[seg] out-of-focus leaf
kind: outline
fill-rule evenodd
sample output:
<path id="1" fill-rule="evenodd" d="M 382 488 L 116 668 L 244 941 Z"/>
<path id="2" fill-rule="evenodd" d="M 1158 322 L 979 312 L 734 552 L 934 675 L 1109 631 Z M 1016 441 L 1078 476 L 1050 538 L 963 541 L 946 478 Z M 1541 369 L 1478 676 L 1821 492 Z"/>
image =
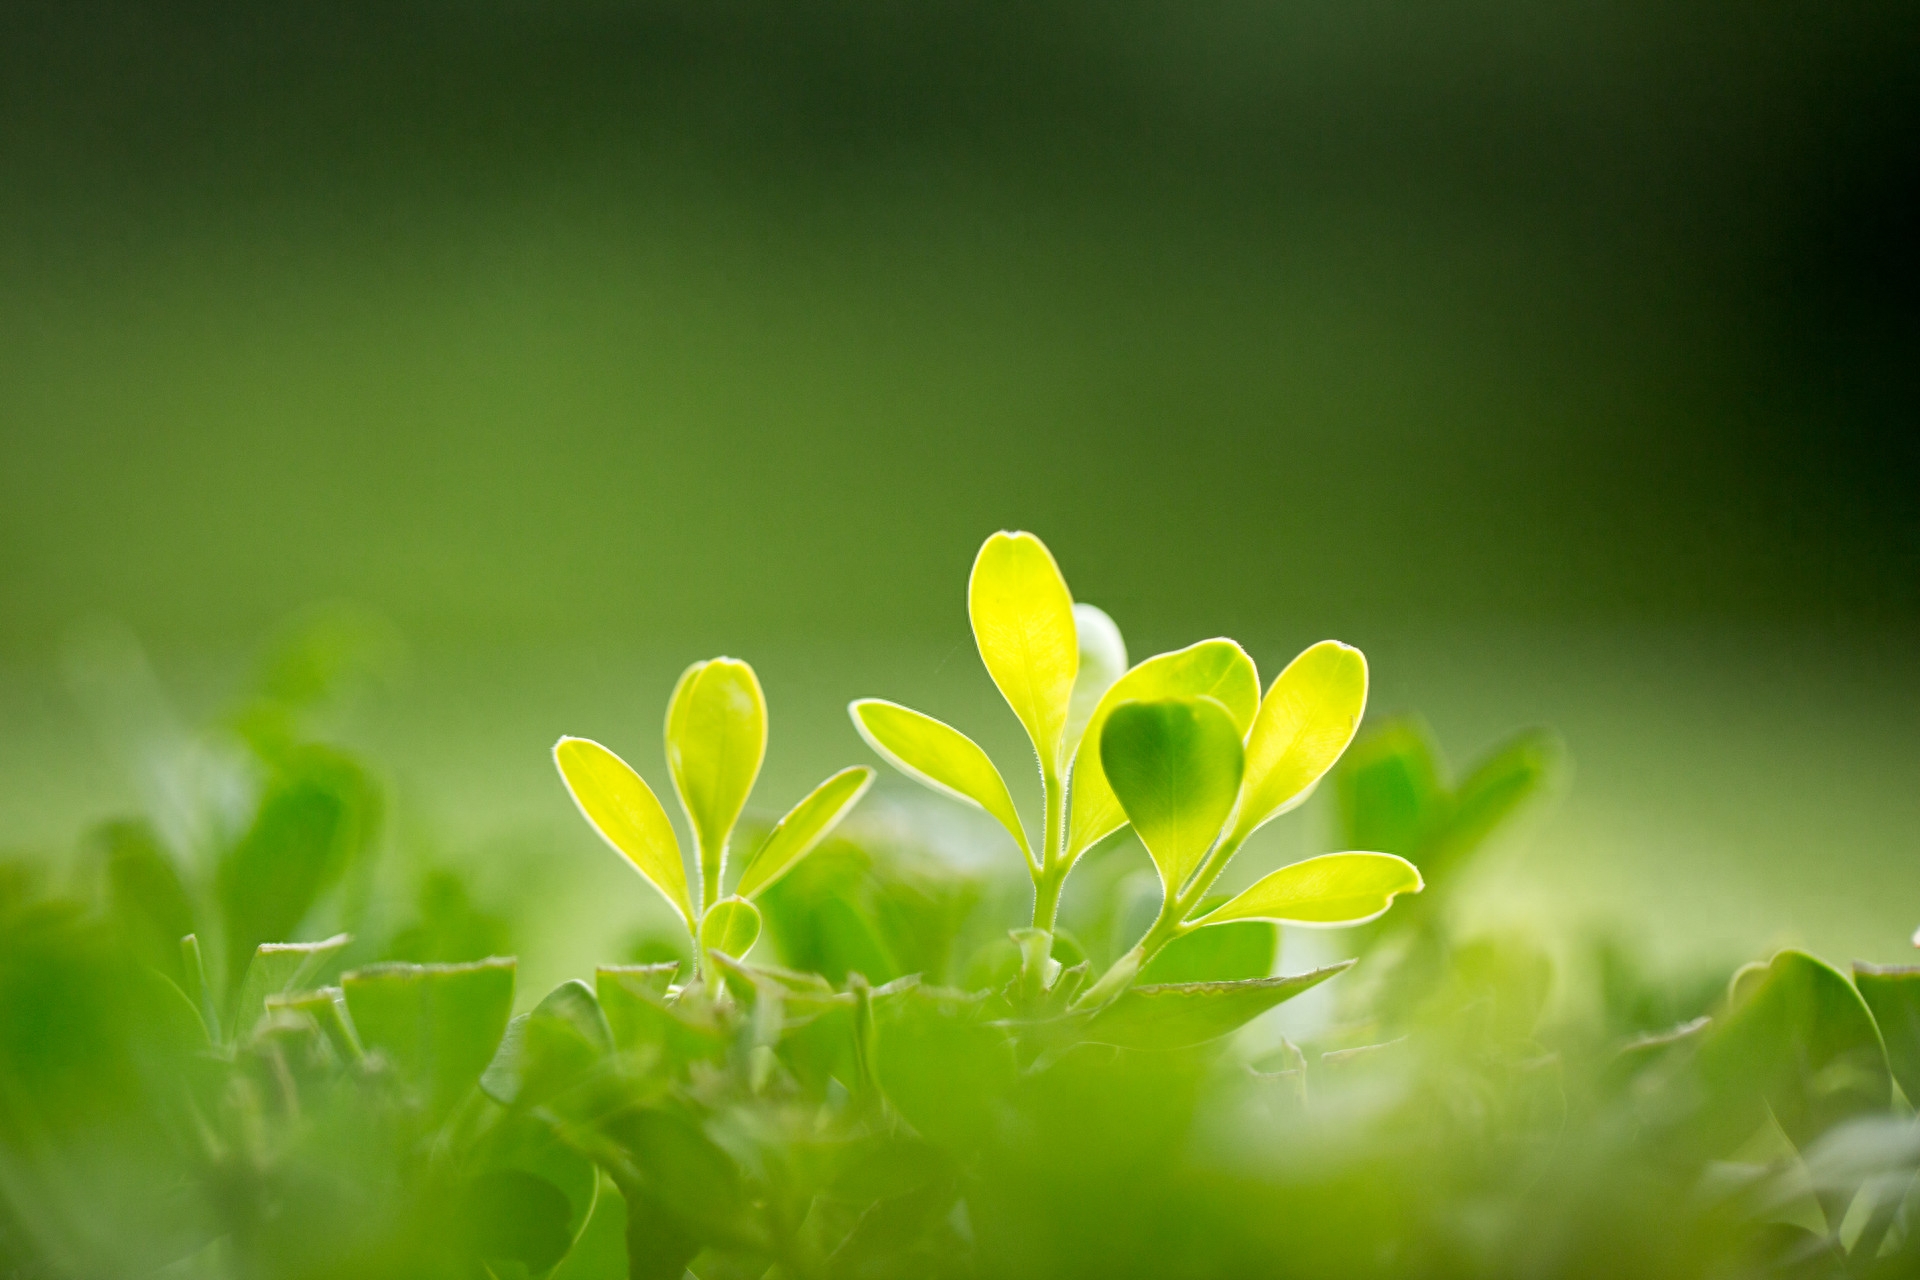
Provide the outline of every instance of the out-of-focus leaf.
<path id="1" fill-rule="evenodd" d="M 738 896 L 722 899 L 710 908 L 701 924 L 701 945 L 705 950 L 718 951 L 737 958 L 744 957 L 758 938 L 761 928 L 761 915 L 752 902 Z"/>
<path id="2" fill-rule="evenodd" d="M 578 979 L 561 983 L 530 1012 L 510 1020 L 498 1048 L 479 1081 L 484 1092 L 504 1105 L 538 1105 L 585 1077 L 614 1046 L 611 1028 L 592 989 Z"/>
<path id="3" fill-rule="evenodd" d="M 1361 923 L 1385 913 L 1400 893 L 1419 893 L 1424 886 L 1419 871 L 1410 863 L 1396 855 L 1366 852 L 1344 852 L 1305 859 L 1272 872 L 1197 922 L 1205 926 L 1258 918 L 1293 925 L 1344 925 Z"/>
<path id="4" fill-rule="evenodd" d="M 1151 657 L 1129 670 L 1103 694 L 1079 743 L 1071 777 L 1071 808 L 1067 854 L 1072 861 L 1126 823 L 1126 815 L 1105 776 L 1098 747 L 1106 717 L 1122 702 L 1197 697 L 1211 697 L 1225 707 L 1243 738 L 1253 722 L 1260 702 L 1257 668 L 1241 647 L 1231 639 L 1217 638 Z"/>
<path id="5" fill-rule="evenodd" d="M 177 869 L 150 825 L 142 821 L 119 821 L 106 824 L 92 836 L 103 862 L 109 909 L 121 923 L 125 934 L 146 961 L 177 980 L 183 978 L 179 941 L 195 929 L 191 905 Z"/>
<path id="6" fill-rule="evenodd" d="M 293 938 L 323 892 L 338 882 L 350 864 L 370 846 L 377 824 L 377 790 L 363 769 L 344 754 L 308 745 L 282 754 L 264 792 L 251 825 L 236 845 L 221 858 L 216 875 L 216 894 L 226 925 L 226 991 L 234 993 L 256 946 Z"/>
<path id="7" fill-rule="evenodd" d="M 363 1053 L 347 1009 L 343 990 L 335 985 L 307 990 L 298 990 L 266 997 L 265 1006 L 269 1014 L 285 1009 L 306 1016 L 324 1033 L 342 1061 L 359 1061 Z"/>
<path id="8" fill-rule="evenodd" d="M 515 965 L 512 959 L 493 959 L 465 964 L 437 965 L 380 964 L 346 973 L 340 981 L 352 1020 L 365 1050 L 382 1053 L 421 1093 L 432 1114 L 443 1115 L 474 1086 L 496 1052 L 512 1011 Z"/>
<path id="9" fill-rule="evenodd" d="M 1892 1073 L 1911 1104 L 1920 1098 L 1920 966 L 1878 966 L 1857 962 L 1853 966 L 1854 983 L 1878 1026 Z"/>
<path id="10" fill-rule="evenodd" d="M 684 864 L 676 835 L 657 797 L 637 772 L 607 748 L 586 739 L 565 737 L 553 748 L 557 768 L 582 814 L 603 840 L 628 860 L 648 883 L 661 894 L 689 928 L 693 917 Z"/>
<path id="11" fill-rule="evenodd" d="M 608 1121 L 606 1131 L 623 1149 L 634 1178 L 622 1180 L 631 1213 L 636 1197 L 648 1201 L 685 1235 L 708 1244 L 752 1243 L 747 1222 L 739 1212 L 745 1189 L 736 1162 L 688 1115 L 675 1109 L 637 1108 Z"/>
<path id="12" fill-rule="evenodd" d="M 1054 770 L 1063 764 L 1062 746 L 1080 657 L 1071 595 L 1052 555 L 1038 538 L 1026 532 L 998 532 L 988 538 L 978 554 L 969 581 L 969 613 L 979 652 L 991 677 L 1027 731 L 1041 760 Z"/>
<path id="13" fill-rule="evenodd" d="M 876 776 L 871 768 L 857 766 L 844 769 L 827 779 L 783 817 L 753 854 L 734 891 L 739 896 L 752 899 L 778 880 L 820 843 L 857 804 Z"/>
<path id="14" fill-rule="evenodd" d="M 263 943 L 256 950 L 241 981 L 238 997 L 226 1022 L 234 1039 L 243 1036 L 265 1012 L 269 997 L 310 987 L 320 972 L 352 939 L 343 933 L 318 942 L 304 943 Z"/>
<path id="15" fill-rule="evenodd" d="M 665 728 L 666 757 L 674 785 L 695 833 L 697 859 L 702 871 L 704 904 L 719 898 L 728 839 L 756 780 L 764 758 L 767 736 L 767 714 L 763 692 L 749 663 L 720 656 L 689 667 L 679 680 L 669 702 Z"/>
<path id="16" fill-rule="evenodd" d="M 1557 736 L 1542 730 L 1528 730 L 1505 743 L 1484 760 L 1462 781 L 1455 793 L 1450 820 L 1426 858 L 1433 868 L 1444 868 L 1474 851 L 1505 821 L 1545 787 L 1563 766 L 1564 751 Z"/>
<path id="17" fill-rule="evenodd" d="M 1725 1141 L 1740 1141 L 1742 1117 L 1751 1115 L 1747 1100 L 1765 1098 L 1784 1132 L 1802 1151 L 1831 1126 L 1856 1116 L 1884 1111 L 1890 1104 L 1891 1083 L 1886 1056 L 1867 1005 L 1843 975 L 1814 956 L 1785 949 L 1763 968 L 1749 970 L 1736 987 L 1729 1011 L 1705 1039 L 1696 1061 L 1714 1110 L 1707 1119 L 1722 1128 Z"/>
<path id="18" fill-rule="evenodd" d="M 1335 641 L 1324 641 L 1305 650 L 1276 678 L 1266 693 L 1247 739 L 1245 783 L 1234 825 L 1235 836 L 1243 838 L 1258 827 L 1301 802 L 1346 749 L 1364 713 L 1368 683 L 1367 665 L 1361 651 Z"/>
<path id="19" fill-rule="evenodd" d="M 1336 777 L 1341 840 L 1350 847 L 1393 853 L 1419 863 L 1430 838 L 1449 821 L 1453 798 L 1442 772 L 1438 750 L 1424 724 L 1412 719 L 1395 719 L 1358 738 L 1346 754 Z"/>
<path id="20" fill-rule="evenodd" d="M 885 1095 L 922 1136 L 952 1151 L 967 1151 L 987 1140 L 993 1132 L 1000 1098 L 1016 1079 L 1015 1061 L 1009 1041 L 1001 1031 L 981 1021 L 978 1003 L 918 986 L 907 986 L 874 1001 L 874 1073 Z"/>
<path id="21" fill-rule="evenodd" d="M 459 1200 L 458 1228 L 471 1255 L 490 1262 L 514 1262 L 524 1266 L 529 1274 L 545 1274 L 565 1256 L 573 1243 L 572 1207 L 567 1196 L 551 1181 L 522 1169 L 506 1168 L 484 1171 L 466 1185 Z"/>
<path id="22" fill-rule="evenodd" d="M 1074 603 L 1073 611 L 1078 647 L 1078 671 L 1074 680 L 1062 750 L 1063 758 L 1071 760 L 1086 729 L 1104 694 L 1127 671 L 1127 653 L 1123 637 L 1111 617 L 1102 610 L 1090 604 Z"/>
<path id="23" fill-rule="evenodd" d="M 849 707 L 856 728 L 873 749 L 900 771 L 927 786 L 982 809 L 1002 823 L 1031 865 L 1032 850 L 1004 780 L 984 751 L 963 734 L 940 721 L 900 705 L 876 699 L 855 700 Z"/>
<path id="24" fill-rule="evenodd" d="M 1239 732 L 1224 706 L 1212 698 L 1122 703 L 1109 714 L 1100 739 L 1103 770 L 1128 819 L 1152 856 L 1168 898 L 1176 894 L 1211 849 L 1235 803 L 1241 785 L 1243 753 Z"/>
<path id="25" fill-rule="evenodd" d="M 677 965 L 603 966 L 596 971 L 595 989 L 616 1047 L 623 1053 L 640 1057 L 658 1053 L 674 1065 L 723 1054 L 727 1044 L 727 1028 L 715 1020 L 711 1006 L 695 1006 L 671 998 L 668 985 Z"/>
<path id="26" fill-rule="evenodd" d="M 1174 939 L 1157 954 L 1138 975 L 1137 982 L 1150 985 L 1232 981 L 1271 976 L 1280 944 L 1276 926 L 1264 920 L 1249 920 L 1194 931 Z"/>
<path id="27" fill-rule="evenodd" d="M 1225 1036 L 1277 1005 L 1348 969 L 1352 960 L 1298 975 L 1227 982 L 1134 986 L 1102 1010 L 1081 1031 L 1082 1038 L 1090 1042 L 1144 1050 L 1169 1050 L 1193 1046 Z"/>

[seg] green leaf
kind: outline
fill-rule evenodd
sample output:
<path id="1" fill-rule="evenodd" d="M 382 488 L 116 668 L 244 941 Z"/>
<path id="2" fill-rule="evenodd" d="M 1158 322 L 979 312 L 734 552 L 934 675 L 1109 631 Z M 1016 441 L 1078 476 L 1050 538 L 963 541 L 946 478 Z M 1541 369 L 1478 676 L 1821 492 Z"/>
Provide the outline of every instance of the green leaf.
<path id="1" fill-rule="evenodd" d="M 1124 703 L 1110 711 L 1099 742 L 1103 769 L 1126 814 L 1153 859 L 1168 897 L 1174 896 L 1211 849 L 1235 803 L 1241 784 L 1243 753 L 1239 732 L 1227 709 L 1212 697 Z"/>
<path id="2" fill-rule="evenodd" d="M 703 950 L 718 951 L 737 958 L 745 956 L 759 936 L 761 928 L 761 916 L 754 904 L 743 897 L 723 898 L 709 909 L 701 924 L 700 939 Z"/>
<path id="3" fill-rule="evenodd" d="M 1129 989 L 1094 1017 L 1082 1033 L 1085 1040 L 1124 1048 L 1172 1050 L 1199 1044 L 1227 1035 L 1268 1010 L 1351 967 L 1354 961 L 1346 961 L 1304 974 L 1242 981 L 1140 986 Z"/>
<path id="4" fill-rule="evenodd" d="M 359 1061 L 364 1054 L 350 1020 L 342 988 L 334 986 L 306 990 L 298 990 L 266 997 L 265 1004 L 267 1011 L 290 1010 L 310 1017 L 326 1036 L 343 1061 Z"/>
<path id="5" fill-rule="evenodd" d="M 1447 824 L 1453 800 L 1443 774 L 1438 750 L 1426 725 L 1416 720 L 1398 718 L 1370 731 L 1356 741 L 1345 755 L 1336 778 L 1340 838 L 1349 848 L 1379 850 L 1419 862 L 1429 840 Z"/>
<path id="6" fill-rule="evenodd" d="M 669 985 L 677 964 L 633 966 L 603 966 L 596 970 L 595 989 L 618 1050 L 644 1059 L 650 1053 L 659 1053 L 672 1065 L 723 1055 L 727 1046 L 727 1029 L 714 1019 L 712 1005 L 697 1006 L 670 998 Z"/>
<path id="7" fill-rule="evenodd" d="M 1269 921 L 1249 920 L 1194 931 L 1174 938 L 1140 971 L 1136 980 L 1144 984 L 1173 984 L 1243 980 L 1271 976 L 1279 948 L 1278 929 Z"/>
<path id="8" fill-rule="evenodd" d="M 922 784 L 985 810 L 1007 828 L 1031 866 L 1033 861 L 1032 851 L 1004 780 L 986 754 L 972 740 L 950 726 L 914 710 L 879 699 L 859 699 L 848 708 L 862 737 L 890 764 Z"/>
<path id="9" fill-rule="evenodd" d="M 1244 838 L 1261 825 L 1300 803 L 1349 745 L 1364 711 L 1367 691 L 1367 666 L 1361 651 L 1335 641 L 1324 641 L 1305 650 L 1276 678 L 1263 699 L 1247 739 L 1245 784 L 1234 826 L 1235 840 Z"/>
<path id="10" fill-rule="evenodd" d="M 1365 852 L 1322 854 L 1273 871 L 1196 923 L 1203 926 L 1255 918 L 1293 925 L 1337 926 L 1363 923 L 1384 914 L 1399 893 L 1419 893 L 1424 886 L 1419 872 L 1411 863 L 1395 855 Z"/>
<path id="11" fill-rule="evenodd" d="M 988 672 L 1026 730 L 1049 773 L 1060 768 L 1067 720 L 1079 662 L 1079 648 L 1071 595 L 1049 550 L 1031 533 L 998 532 L 988 538 L 978 554 L 969 580 L 969 613 L 978 648 Z"/>
<path id="12" fill-rule="evenodd" d="M 350 935 L 342 933 L 320 942 L 304 943 L 264 943 L 256 949 L 241 983 L 237 1000 L 227 1026 L 236 1040 L 245 1035 L 266 1011 L 268 998 L 309 987 L 323 966 L 351 941 Z"/>
<path id="13" fill-rule="evenodd" d="M 780 879 L 819 844 L 857 804 L 874 780 L 874 770 L 857 765 L 840 771 L 827 779 L 783 817 L 753 854 L 734 892 L 740 897 L 753 898 Z"/>
<path id="14" fill-rule="evenodd" d="M 719 657 L 692 665 L 683 674 L 670 699 L 665 730 L 667 763 L 677 792 L 695 833 L 697 859 L 702 871 L 703 902 L 710 903 L 719 898 L 727 842 L 757 778 L 764 758 L 767 738 L 767 714 L 763 693 L 751 666 L 740 660 Z"/>
<path id="15" fill-rule="evenodd" d="M 678 842 L 663 807 L 641 776 L 611 751 L 590 740 L 565 736 L 554 746 L 555 763 L 579 810 L 603 840 L 628 860 L 648 883 L 662 895 L 689 929 L 693 918 L 684 864 Z"/>
<path id="16" fill-rule="evenodd" d="M 1563 767 L 1564 750 L 1557 736 L 1545 731 L 1529 730 L 1503 744 L 1479 764 L 1456 790 L 1451 819 L 1429 856 L 1430 869 L 1443 869 L 1465 858 L 1481 846 L 1496 829 L 1543 789 Z"/>
<path id="17" fill-rule="evenodd" d="M 1062 752 L 1064 758 L 1071 759 L 1104 694 L 1127 671 L 1127 653 L 1123 637 L 1110 616 L 1096 606 L 1075 602 L 1073 609 L 1078 649 L 1078 671 L 1073 685 Z"/>
<path id="18" fill-rule="evenodd" d="M 1853 965 L 1854 983 L 1871 1012 L 1881 1034 L 1892 1073 L 1910 1102 L 1920 1098 L 1920 967 L 1900 966 L 1878 966 L 1857 962 Z"/>
<path id="19" fill-rule="evenodd" d="M 1079 743 L 1071 776 L 1071 811 L 1067 849 L 1070 862 L 1126 823 L 1125 813 L 1106 778 L 1100 758 L 1099 740 L 1107 716 L 1122 702 L 1207 696 L 1226 707 L 1242 737 L 1251 726 L 1259 705 L 1258 674 L 1252 659 L 1232 639 L 1216 638 L 1147 659 L 1124 674 L 1102 696 Z"/>
<path id="20" fill-rule="evenodd" d="M 366 1050 L 380 1052 L 421 1091 L 432 1115 L 444 1115 L 474 1086 L 496 1052 L 512 1011 L 515 963 L 512 959 L 493 959 L 466 964 L 438 965 L 379 964 L 347 973 L 340 980 L 353 1023 Z"/>
<path id="21" fill-rule="evenodd" d="M 586 1076 L 613 1047 L 612 1031 L 591 988 L 577 979 L 561 983 L 530 1012 L 512 1019 L 479 1082 L 483 1091 L 503 1105 L 540 1105 Z"/>
<path id="22" fill-rule="evenodd" d="M 484 1171 L 468 1183 L 460 1198 L 457 1217 L 461 1239 L 476 1257 L 492 1262 L 520 1263 L 531 1274 L 542 1274 L 556 1265 L 573 1245 L 572 1202 L 552 1181 L 524 1170 L 505 1168 Z"/>
<path id="23" fill-rule="evenodd" d="M 123 933 L 148 962 L 175 979 L 183 978 L 179 948 L 180 939 L 195 929 L 191 905 L 177 868 L 150 824 L 141 820 L 108 822 L 91 839 L 103 858 L 109 907 L 120 924 Z"/>
<path id="24" fill-rule="evenodd" d="M 1729 1117 L 1725 1141 L 1746 1137 L 1736 1127 L 1746 1098 L 1764 1096 L 1785 1134 L 1802 1150 L 1835 1124 L 1862 1114 L 1884 1111 L 1890 1103 L 1891 1085 L 1887 1062 L 1872 1015 L 1861 996 L 1840 972 L 1805 952 L 1786 949 L 1765 966 L 1744 971 L 1736 983 L 1732 1006 L 1701 1047 L 1698 1063 L 1709 1094 Z"/>

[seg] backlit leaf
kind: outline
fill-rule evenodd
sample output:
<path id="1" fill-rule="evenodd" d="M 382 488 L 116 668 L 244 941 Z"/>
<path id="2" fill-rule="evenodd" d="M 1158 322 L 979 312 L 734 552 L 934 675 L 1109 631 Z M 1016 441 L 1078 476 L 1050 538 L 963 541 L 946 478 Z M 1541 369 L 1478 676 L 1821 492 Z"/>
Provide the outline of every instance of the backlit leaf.
<path id="1" fill-rule="evenodd" d="M 1367 690 L 1367 666 L 1361 651 L 1335 641 L 1324 641 L 1302 652 L 1274 681 L 1263 698 L 1247 740 L 1245 782 L 1234 830 L 1239 839 L 1302 801 L 1348 746 L 1364 712 Z"/>
<path id="2" fill-rule="evenodd" d="M 987 811 L 1007 829 L 1031 864 L 1031 848 L 1003 778 L 981 748 L 963 734 L 944 723 L 900 705 L 877 699 L 860 699 L 848 708 L 862 737 L 892 765 L 923 784 Z"/>
<path id="3" fill-rule="evenodd" d="M 1088 1041 L 1125 1048 L 1171 1050 L 1199 1044 L 1227 1035 L 1266 1011 L 1349 968 L 1354 961 L 1346 961 L 1304 974 L 1239 981 L 1139 986 L 1131 988 L 1095 1016 L 1081 1034 Z"/>
<path id="4" fill-rule="evenodd" d="M 1124 674 L 1102 696 L 1080 740 L 1071 775 L 1071 811 L 1067 849 L 1071 860 L 1126 823 L 1126 815 L 1107 780 L 1100 758 L 1099 739 L 1106 717 L 1122 702 L 1205 696 L 1223 704 L 1243 737 L 1253 722 L 1260 702 L 1257 669 L 1249 656 L 1232 639 L 1216 638 L 1147 659 Z"/>
<path id="5" fill-rule="evenodd" d="M 1226 708 L 1211 698 L 1122 703 L 1108 715 L 1099 745 L 1104 771 L 1125 813 L 1151 855 L 1168 896 L 1176 894 L 1214 844 L 1239 792 L 1244 759 L 1239 732 Z"/>
<path id="6" fill-rule="evenodd" d="M 1071 595 L 1050 552 L 1036 536 L 1022 532 L 998 532 L 987 539 L 978 554 L 969 580 L 969 613 L 978 648 L 988 672 L 1027 731 L 1041 759 L 1056 769 L 1062 762 L 1062 747 L 1079 660 L 1079 650 Z"/>
<path id="7" fill-rule="evenodd" d="M 760 913 L 749 900 L 737 896 L 722 899 L 709 908 L 702 922 L 700 934 L 701 945 L 705 950 L 718 951 L 737 958 L 745 956 L 759 936 L 761 925 Z"/>
<path id="8" fill-rule="evenodd" d="M 768 888 L 817 846 L 852 809 L 869 788 L 875 776 L 872 769 L 858 766 L 845 769 L 831 776 L 784 816 L 753 854 L 734 892 L 741 897 L 751 898 Z"/>
<path id="9" fill-rule="evenodd" d="M 667 761 L 674 785 L 695 833 L 697 862 L 701 868 L 706 903 L 718 897 L 728 840 L 762 767 L 767 739 L 767 716 L 764 697 L 752 667 L 743 661 L 721 657 L 692 665 L 681 677 L 669 702 L 665 731 Z"/>
<path id="10" fill-rule="evenodd" d="M 1104 694 L 1127 670 L 1127 653 L 1122 635 L 1110 616 L 1096 606 L 1075 602 L 1073 609 L 1079 656 L 1078 671 L 1073 685 L 1062 755 L 1070 760 Z"/>
<path id="11" fill-rule="evenodd" d="M 588 739 L 563 737 L 554 749 L 555 763 L 581 813 L 611 847 L 624 856 L 689 925 L 693 917 L 683 860 L 675 834 L 662 806 L 644 780 L 613 752 Z"/>
<path id="12" fill-rule="evenodd" d="M 1310 858 L 1275 870 L 1203 918 L 1199 924 L 1215 925 L 1237 920 L 1260 919 L 1295 925 L 1346 925 L 1362 923 L 1384 913 L 1398 894 L 1420 892 L 1424 886 L 1419 871 L 1405 859 L 1387 853 L 1343 852 Z"/>

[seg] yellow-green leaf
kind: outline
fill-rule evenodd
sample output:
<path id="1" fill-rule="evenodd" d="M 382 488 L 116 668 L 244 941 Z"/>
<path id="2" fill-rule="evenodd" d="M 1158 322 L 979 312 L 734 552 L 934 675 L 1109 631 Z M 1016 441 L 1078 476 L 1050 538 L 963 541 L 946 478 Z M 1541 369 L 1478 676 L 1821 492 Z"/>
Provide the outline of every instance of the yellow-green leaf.
<path id="1" fill-rule="evenodd" d="M 1058 567 L 1044 544 L 1032 534 L 999 532 L 988 538 L 977 556 L 969 582 L 969 613 L 980 654 L 993 680 L 1026 729 L 1039 756 L 1050 770 L 1060 768 L 1070 702 L 1078 669 L 1079 649 L 1071 596 Z"/>
<path id="2" fill-rule="evenodd" d="M 1110 616 L 1096 606 L 1075 602 L 1073 609 L 1079 657 L 1078 671 L 1073 685 L 1062 755 L 1070 760 L 1105 692 L 1127 671 L 1127 654 L 1123 637 Z"/>
<path id="3" fill-rule="evenodd" d="M 1365 708 L 1368 678 L 1366 661 L 1359 650 L 1335 641 L 1324 641 L 1305 650 L 1274 680 L 1260 706 L 1247 740 L 1245 781 L 1234 828 L 1236 837 L 1242 839 L 1260 826 L 1303 801 L 1352 740 Z"/>
<path id="4" fill-rule="evenodd" d="M 717 951 L 736 958 L 744 957 L 758 938 L 761 928 L 761 916 L 754 904 L 742 897 L 730 896 L 715 903 L 709 908 L 701 924 L 700 941 L 704 950 Z"/>
<path id="5" fill-rule="evenodd" d="M 1333 926 L 1358 924 L 1381 916 L 1400 893 L 1419 893 L 1424 886 L 1417 868 L 1396 855 L 1368 852 L 1343 852 L 1320 856 L 1293 863 L 1268 875 L 1197 922 L 1205 926 L 1241 920 L 1260 919 L 1295 925 Z"/>
<path id="6" fill-rule="evenodd" d="M 643 779 L 612 751 L 587 739 L 565 737 L 554 748 L 555 763 L 578 808 L 602 839 L 626 858 L 687 923 L 693 919 L 685 871 L 678 843 L 663 807 Z"/>
<path id="7" fill-rule="evenodd" d="M 764 891 L 801 860 L 852 810 L 874 780 L 874 770 L 858 765 L 840 771 L 822 783 L 780 820 L 752 856 L 734 892 L 740 897 L 751 898 Z"/>
<path id="8" fill-rule="evenodd" d="M 1002 776 L 978 745 L 954 728 L 909 708 L 879 699 L 862 699 L 850 704 L 849 710 L 858 731 L 877 752 L 897 769 L 927 786 L 981 808 L 1000 821 L 1014 839 L 1031 866 L 1031 848 Z"/>
<path id="9" fill-rule="evenodd" d="M 1125 812 L 1157 866 L 1168 898 L 1176 894 L 1212 847 L 1232 809 L 1242 781 L 1243 750 L 1238 729 L 1227 710 L 1211 697 L 1122 703 L 1108 715 L 1099 745 L 1105 773 Z"/>
<path id="10" fill-rule="evenodd" d="M 1070 861 L 1126 823 L 1126 815 L 1106 779 L 1100 759 L 1099 738 L 1105 719 L 1120 702 L 1206 696 L 1223 704 L 1243 737 L 1253 722 L 1259 705 L 1258 674 L 1252 659 L 1231 639 L 1215 638 L 1144 660 L 1115 682 L 1101 698 L 1080 741 L 1071 776 L 1071 812 L 1067 853 Z"/>
<path id="11" fill-rule="evenodd" d="M 692 665 L 681 677 L 669 702 L 665 731 L 667 762 L 679 797 L 693 829 L 706 902 L 718 898 L 727 841 L 754 784 L 763 761 L 767 737 L 767 714 L 763 694 L 752 668 L 743 661 L 721 657 Z"/>

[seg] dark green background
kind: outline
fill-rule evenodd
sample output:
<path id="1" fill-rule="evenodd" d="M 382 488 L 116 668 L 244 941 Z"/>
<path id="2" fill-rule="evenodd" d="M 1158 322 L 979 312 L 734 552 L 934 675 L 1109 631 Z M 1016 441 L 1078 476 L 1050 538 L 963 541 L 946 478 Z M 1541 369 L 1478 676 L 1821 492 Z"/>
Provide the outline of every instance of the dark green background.
<path id="1" fill-rule="evenodd" d="M 519 840 L 568 869 L 599 857 L 549 778 L 543 750 L 560 731 L 598 734 L 657 771 L 656 718 L 673 674 L 691 656 L 736 651 L 760 664 L 776 714 L 765 804 L 782 805 L 821 768 L 865 756 L 837 709 L 847 695 L 878 692 L 940 709 L 1008 747 L 1014 738 L 964 643 L 963 574 L 981 537 L 1002 525 L 1042 533 L 1080 596 L 1108 607 L 1141 653 L 1224 631 L 1244 638 L 1268 672 L 1307 641 L 1338 634 L 1373 654 L 1378 709 L 1422 708 L 1462 754 L 1523 722 L 1561 726 L 1581 767 L 1569 799 L 1490 883 L 1489 903 L 1632 921 L 1676 949 L 1785 940 L 1894 953 L 1920 915 L 1920 325 L 1920 26 L 1906 3 L 388 3 L 8 4 L 0 25 L 0 842 L 54 847 L 130 793 L 59 687 L 56 654 L 76 621 L 108 615 L 133 627 L 190 710 L 213 705 L 264 633 L 313 600 L 348 599 L 389 619 L 411 650 L 405 679 L 355 730 L 392 755 L 411 827 L 458 849 Z M 571 910 L 611 923 L 630 885 L 596 862 Z"/>

